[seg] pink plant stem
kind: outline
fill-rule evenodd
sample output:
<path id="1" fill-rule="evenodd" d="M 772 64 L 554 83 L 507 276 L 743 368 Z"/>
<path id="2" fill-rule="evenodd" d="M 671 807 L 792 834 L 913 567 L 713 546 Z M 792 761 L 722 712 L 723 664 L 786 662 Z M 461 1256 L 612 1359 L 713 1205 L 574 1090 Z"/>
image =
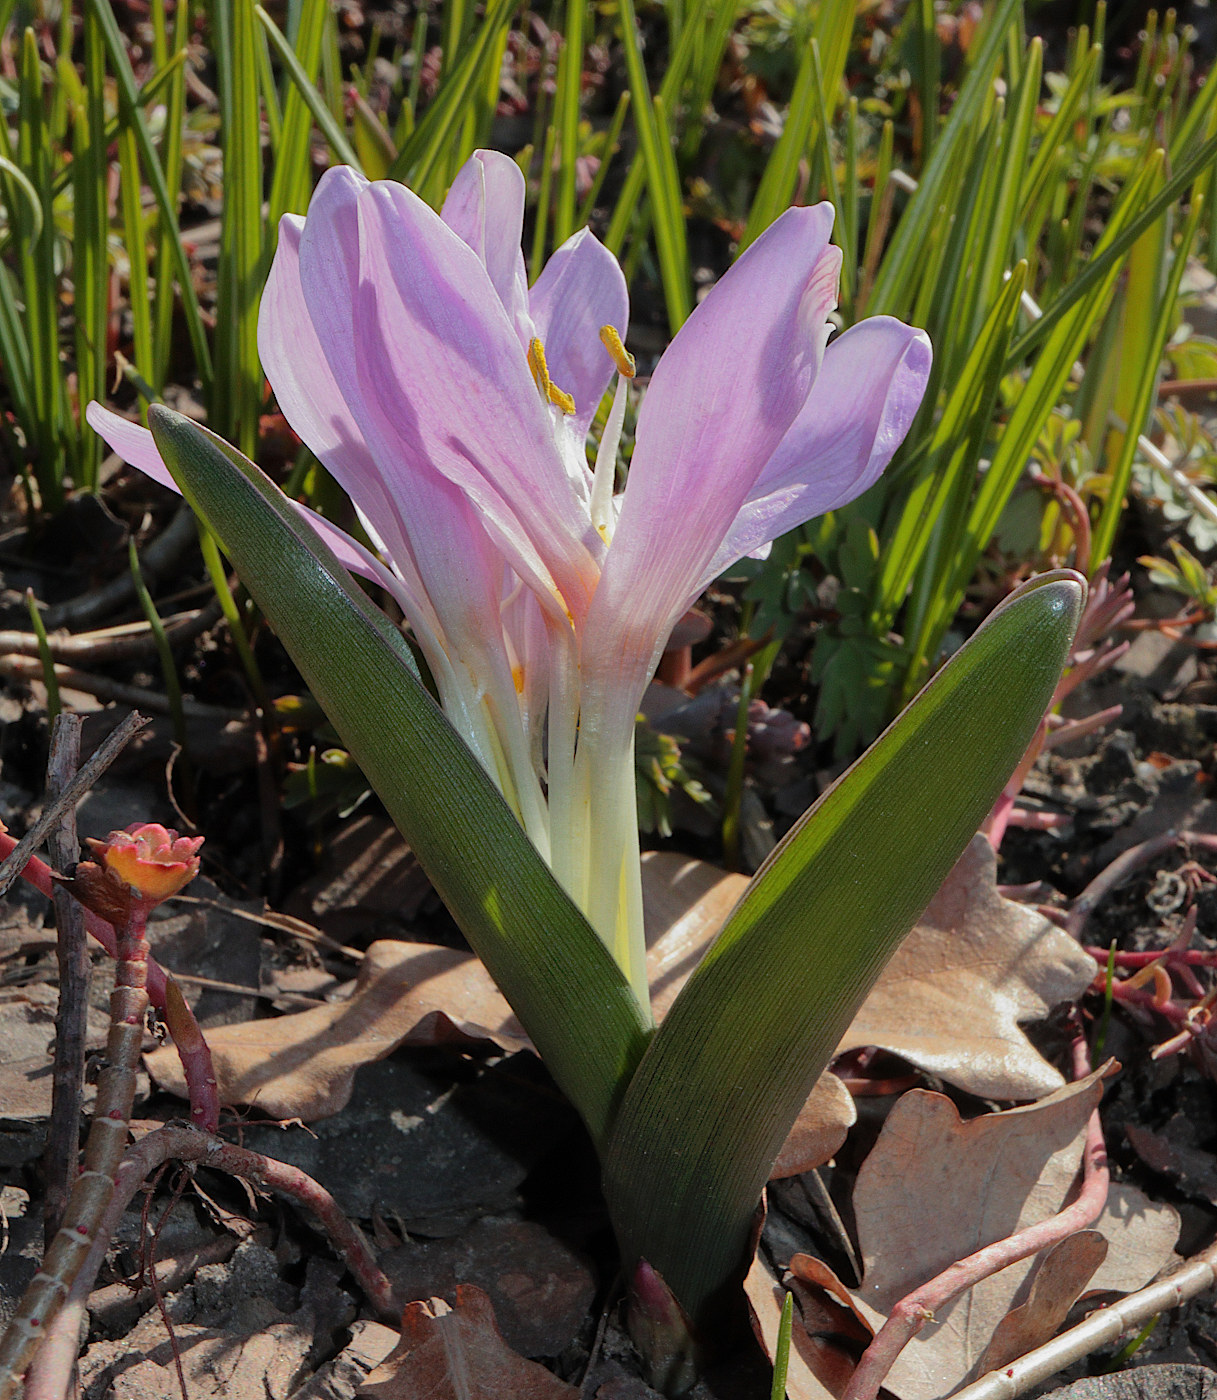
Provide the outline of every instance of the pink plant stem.
<path id="1" fill-rule="evenodd" d="M 167 975 L 164 1016 L 185 1073 L 190 1101 L 190 1117 L 193 1125 L 207 1132 L 214 1132 L 218 1125 L 220 1108 L 217 1083 L 209 1048 L 195 1017 L 173 976 Z"/>
<path id="2" fill-rule="evenodd" d="M 179 1002 L 171 1015 L 168 1008 L 167 972 L 149 955 L 146 960 L 148 998 L 169 1026 L 182 1063 L 187 1085 L 192 1123 L 208 1131 L 214 1131 L 218 1125 L 219 1107 L 216 1082 L 209 1049 L 191 1009 L 179 993 Z M 111 924 L 85 906 L 84 917 L 86 930 L 113 957 L 117 952 L 117 936 Z M 51 869 L 39 857 L 31 857 L 20 876 L 49 898 L 54 896 L 56 888 Z M 16 840 L 6 832 L 0 832 L 0 859 L 7 857 L 16 846 Z"/>
<path id="3" fill-rule="evenodd" d="M 1074 566 L 1080 573 L 1089 574 L 1091 547 L 1091 532 L 1089 511 L 1076 490 L 1064 481 L 1033 470 L 1030 475 L 1032 481 L 1056 495 L 1069 519 L 1069 524 L 1074 537 L 1075 555 Z"/>
<path id="4" fill-rule="evenodd" d="M 94 1116 L 85 1149 L 83 1170 L 73 1185 L 60 1227 L 0 1341 L 0 1400 L 8 1400 L 20 1383 L 22 1375 L 85 1262 L 115 1188 L 115 1177 L 125 1151 L 148 1000 L 145 984 L 148 946 L 145 938 L 146 908 L 135 902 L 124 925 L 117 929 L 116 980 L 110 1003 L 110 1028 L 106 1049 L 106 1063 L 99 1079 Z"/>
<path id="5" fill-rule="evenodd" d="M 306 1173 L 254 1151 L 234 1145 L 190 1127 L 168 1126 L 152 1131 L 127 1150 L 114 1176 L 113 1190 L 96 1229 L 88 1252 L 68 1291 L 66 1303 L 49 1330 L 45 1347 L 30 1370 L 24 1400 L 63 1400 L 77 1353 L 80 1323 L 99 1269 L 127 1206 L 148 1176 L 164 1163 L 174 1160 L 199 1164 L 237 1176 L 292 1199 L 314 1215 L 359 1284 L 379 1318 L 389 1324 L 399 1323 L 401 1310 L 391 1284 L 379 1266 L 362 1232 L 344 1215 L 330 1193 Z"/>
<path id="6" fill-rule="evenodd" d="M 1007 827 L 1042 831 L 1056 829 L 1067 825 L 1072 818 L 1066 814 L 1031 810 L 1017 807 L 1011 803 L 1005 823 Z"/>
<path id="7" fill-rule="evenodd" d="M 1134 1007 L 1147 1010 L 1161 1015 L 1174 1024 L 1182 1026 L 1188 1022 L 1188 1009 L 1173 1000 L 1164 1000 L 1154 992 L 1139 988 L 1130 988 L 1120 981 L 1113 981 L 1112 988 L 1113 1000 Z M 1103 985 L 1098 985 L 1095 990 L 1104 990 Z"/>
<path id="8" fill-rule="evenodd" d="M 890 1369 L 908 1342 L 945 1306 L 988 1277 L 1055 1244 L 1079 1230 L 1089 1228 L 1100 1216 L 1107 1200 L 1109 1181 L 1106 1152 L 1098 1110 L 1091 1114 L 1083 1156 L 1083 1186 L 1076 1200 L 1055 1216 L 990 1245 L 957 1262 L 895 1304 L 889 1316 L 866 1349 L 840 1400 L 875 1400 Z M 1086 1056 L 1084 1047 L 1079 1051 L 1075 1039 L 1075 1065 Z"/>
<path id="9" fill-rule="evenodd" d="M 1123 705 L 1115 705 L 1077 720 L 1067 721 L 1051 729 L 1045 740 L 1044 749 L 1051 749 L 1093 733 L 1118 719 L 1122 713 Z M 1111 654 L 1127 650 L 1127 644 L 1123 644 Z"/>
<path id="10" fill-rule="evenodd" d="M 1197 966 L 1212 967 L 1217 966 L 1217 952 L 1197 949 L 1185 949 L 1174 951 L 1168 949 L 1161 951 L 1117 951 L 1114 956 L 1115 967 L 1138 969 L 1159 961 L 1166 967 Z M 1087 945 L 1086 950 L 1101 966 L 1106 967 L 1109 955 L 1108 950 L 1094 945 Z"/>

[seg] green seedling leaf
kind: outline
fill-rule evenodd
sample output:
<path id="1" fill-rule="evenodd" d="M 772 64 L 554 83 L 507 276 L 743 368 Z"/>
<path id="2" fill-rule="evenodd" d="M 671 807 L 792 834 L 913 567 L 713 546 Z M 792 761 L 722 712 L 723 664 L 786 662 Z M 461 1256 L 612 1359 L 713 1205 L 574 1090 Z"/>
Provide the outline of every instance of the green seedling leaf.
<path id="1" fill-rule="evenodd" d="M 739 1281 L 753 1212 L 766 1176 L 801 1105 L 882 968 L 936 892 L 1010 775 L 1049 703 L 1080 614 L 1085 590 L 1079 575 L 1059 571 L 1032 582 L 1000 607 L 858 762 L 814 805 L 762 868 L 659 1028 L 625 1095 L 604 1158 L 605 1189 L 629 1272 L 644 1251 L 697 1324 L 707 1326 Z"/>
<path id="2" fill-rule="evenodd" d="M 261 608 L 473 946 L 510 1003 L 561 1087 L 584 1117 L 594 1139 L 603 1143 L 621 1091 L 645 1047 L 646 1025 L 642 1011 L 606 947 L 552 876 L 487 775 L 423 687 L 408 646 L 399 630 L 371 603 L 295 509 L 261 471 L 225 442 L 179 414 L 155 405 L 148 418 L 161 454 L 188 497 L 214 530 Z"/>

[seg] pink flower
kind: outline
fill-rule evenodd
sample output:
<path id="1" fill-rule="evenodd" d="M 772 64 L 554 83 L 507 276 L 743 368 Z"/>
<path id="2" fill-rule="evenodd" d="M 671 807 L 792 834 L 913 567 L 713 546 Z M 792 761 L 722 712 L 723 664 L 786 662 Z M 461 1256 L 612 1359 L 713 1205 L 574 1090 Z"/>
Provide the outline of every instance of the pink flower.
<path id="1" fill-rule="evenodd" d="M 840 265 L 829 204 L 786 211 L 712 289 L 662 356 L 640 405 L 626 490 L 613 494 L 625 396 L 621 377 L 593 470 L 586 456 L 587 431 L 617 368 L 633 373 L 619 344 L 627 332 L 627 290 L 617 262 L 586 229 L 559 248 L 530 290 L 520 249 L 525 188 L 509 157 L 480 151 L 463 167 L 439 215 L 400 183 L 367 181 L 343 166 L 323 176 L 306 219 L 286 216 L 262 306 L 258 338 L 264 366 L 286 420 L 349 494 L 383 553 L 379 560 L 326 524 L 322 532 L 347 565 L 384 583 L 398 599 L 432 668 L 444 708 L 513 803 L 526 829 L 644 992 L 632 754 L 635 712 L 674 623 L 722 570 L 799 524 L 851 500 L 875 481 L 907 430 L 923 396 L 931 358 L 927 336 L 887 316 L 864 321 L 827 345 Z M 169 482 L 147 432 L 92 404 L 88 420 L 132 463 Z"/>
<path id="2" fill-rule="evenodd" d="M 180 837 L 177 832 L 155 823 L 136 823 L 121 831 L 113 831 L 103 842 L 92 838 L 88 842 L 103 878 L 116 888 L 113 896 L 117 901 L 131 900 L 151 908 L 176 894 L 198 874 L 200 862 L 197 853 L 205 838 Z M 77 878 L 81 879 L 85 870 L 84 866 L 77 869 Z M 94 878 L 90 887 L 96 888 L 99 882 Z"/>

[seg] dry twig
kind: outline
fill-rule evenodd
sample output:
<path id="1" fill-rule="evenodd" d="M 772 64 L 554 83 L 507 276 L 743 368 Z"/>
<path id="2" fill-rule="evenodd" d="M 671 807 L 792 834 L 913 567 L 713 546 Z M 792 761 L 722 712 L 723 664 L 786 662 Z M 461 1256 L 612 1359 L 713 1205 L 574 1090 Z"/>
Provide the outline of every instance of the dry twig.
<path id="1" fill-rule="evenodd" d="M 53 898 L 58 935 L 56 947 L 59 976 L 59 988 L 53 1072 L 52 1108 L 44 1160 L 47 1184 L 44 1205 L 44 1240 L 48 1249 L 57 1231 L 76 1175 L 85 1067 L 88 1001 L 91 969 L 82 907 L 62 888 L 55 888 Z M 46 790 L 52 804 L 70 783 L 79 765 L 81 718 L 63 712 L 56 717 L 52 731 Z M 64 808 L 59 825 L 48 834 L 48 845 L 54 867 L 66 871 L 80 858 L 74 806 Z"/>
<path id="2" fill-rule="evenodd" d="M 999 1370 L 989 1373 L 955 1393 L 951 1400 L 1011 1400 L 1106 1345 L 1112 1344 L 1123 1334 L 1139 1328 L 1158 1313 L 1174 1308 L 1217 1284 L 1217 1241 L 1171 1275 L 1092 1313 L 1083 1322 Z"/>
<path id="3" fill-rule="evenodd" d="M 74 806 L 91 788 L 136 733 L 149 722 L 139 714 L 133 711 L 107 737 L 88 761 L 56 797 L 50 801 L 42 815 L 0 865 L 0 896 L 4 895 L 23 871 L 30 858 L 53 828 L 58 824 L 64 811 Z"/>

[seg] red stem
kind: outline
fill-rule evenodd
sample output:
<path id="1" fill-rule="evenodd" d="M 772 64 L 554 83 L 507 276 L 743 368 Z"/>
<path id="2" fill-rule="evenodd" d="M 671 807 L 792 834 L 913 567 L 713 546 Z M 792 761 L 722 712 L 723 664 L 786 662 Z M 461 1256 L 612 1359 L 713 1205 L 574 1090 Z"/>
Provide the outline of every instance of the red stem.
<path id="1" fill-rule="evenodd" d="M 192 1128 L 168 1126 L 150 1132 L 127 1151 L 115 1176 L 114 1191 L 85 1261 L 30 1373 L 34 1391 L 29 1400 L 56 1400 L 65 1393 L 78 1349 L 80 1327 L 90 1291 L 125 1209 L 150 1174 L 167 1161 L 197 1162 L 261 1184 L 298 1202 L 314 1214 L 383 1322 L 397 1324 L 402 1312 L 388 1281 L 359 1228 L 346 1219 L 328 1191 L 305 1173 L 248 1149 L 240 1148 Z"/>
<path id="2" fill-rule="evenodd" d="M 1173 951 L 1168 949 L 1160 951 L 1117 951 L 1114 956 L 1115 966 L 1136 969 L 1158 962 L 1168 967 L 1183 966 L 1217 966 L 1217 952 L 1197 949 L 1184 949 Z M 1094 945 L 1087 945 L 1086 950 L 1101 966 L 1106 967 L 1110 951 Z"/>

